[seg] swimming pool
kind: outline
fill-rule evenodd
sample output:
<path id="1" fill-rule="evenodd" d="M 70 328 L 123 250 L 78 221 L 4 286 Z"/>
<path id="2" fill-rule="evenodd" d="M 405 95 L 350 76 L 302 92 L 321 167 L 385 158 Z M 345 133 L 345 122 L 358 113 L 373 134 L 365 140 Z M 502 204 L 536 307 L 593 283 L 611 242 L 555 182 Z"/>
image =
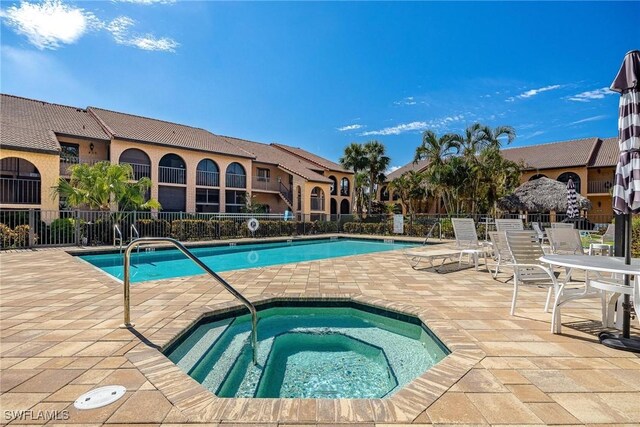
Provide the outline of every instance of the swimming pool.
<path id="1" fill-rule="evenodd" d="M 389 312 L 383 309 L 354 303 L 297 300 L 259 310 L 257 358 L 255 365 L 252 361 L 252 350 L 249 338 L 251 325 L 249 315 L 225 315 L 215 318 L 206 318 L 190 329 L 176 342 L 164 350 L 164 354 L 181 369 L 219 397 L 250 398 L 380 398 L 389 397 L 451 353 L 421 321 L 413 316 Z"/>
<path id="2" fill-rule="evenodd" d="M 331 239 L 311 239 L 255 244 L 221 245 L 189 249 L 208 266 L 217 272 L 282 264 L 316 260 L 400 249 L 415 246 L 415 243 L 357 239 L 335 238 Z M 137 252 L 133 252 L 131 258 L 131 282 L 135 282 L 189 276 L 205 272 L 176 249 L 158 250 L 147 252 L 144 248 Z M 123 256 L 119 253 L 107 253 L 109 254 L 86 255 L 79 257 L 118 279 L 123 279 Z"/>

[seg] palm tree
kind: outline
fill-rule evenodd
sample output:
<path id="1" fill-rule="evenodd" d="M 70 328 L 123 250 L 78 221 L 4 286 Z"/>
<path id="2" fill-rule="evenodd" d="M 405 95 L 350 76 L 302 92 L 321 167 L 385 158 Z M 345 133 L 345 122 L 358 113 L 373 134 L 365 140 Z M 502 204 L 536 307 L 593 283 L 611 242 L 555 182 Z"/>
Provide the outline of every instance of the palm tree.
<path id="1" fill-rule="evenodd" d="M 421 145 L 417 147 L 414 158 L 414 163 L 416 164 L 422 160 L 428 160 L 430 166 L 436 167 L 441 164 L 450 156 L 458 153 L 459 149 L 458 145 L 454 141 L 453 134 L 448 134 L 438 137 L 436 133 L 430 130 L 427 130 L 423 133 Z"/>
<path id="2" fill-rule="evenodd" d="M 364 207 L 367 201 L 368 195 L 366 194 L 365 189 L 368 185 L 369 179 L 367 172 L 359 172 L 354 175 L 354 202 L 356 207 L 356 211 L 359 216 L 361 216 L 364 210 Z"/>
<path id="3" fill-rule="evenodd" d="M 481 130 L 484 136 L 485 141 L 487 146 L 495 148 L 499 150 L 502 146 L 500 139 L 507 138 L 507 145 L 514 141 L 516 136 L 516 132 L 514 128 L 510 126 L 502 125 L 496 127 L 492 129 L 487 126 L 483 126 Z"/>
<path id="4" fill-rule="evenodd" d="M 124 211 L 136 209 L 160 209 L 160 203 L 154 199 L 146 200 L 146 195 L 151 185 L 151 180 L 145 177 L 133 182 L 133 170 L 130 164 L 112 164 L 108 162 L 99 162 L 94 165 L 78 164 L 71 167 L 70 181 L 60 178 L 57 185 L 53 189 L 53 196 L 58 195 L 65 200 L 70 207 L 82 207 L 92 210 L 110 211 L 112 203 L 116 203 L 119 210 Z"/>
<path id="5" fill-rule="evenodd" d="M 371 212 L 372 202 L 375 197 L 375 187 L 386 179 L 384 173 L 388 168 L 390 163 L 390 159 L 386 154 L 386 149 L 384 145 L 377 141 L 373 140 L 365 143 L 363 148 L 367 162 L 367 168 L 369 179 L 369 195 L 368 212 Z"/>
<path id="6" fill-rule="evenodd" d="M 427 189 L 425 184 L 426 178 L 426 174 L 413 170 L 411 170 L 392 180 L 389 184 L 390 189 L 394 191 L 395 194 L 397 194 L 402 205 L 405 209 L 410 217 L 410 223 L 412 226 L 415 213 L 416 213 L 418 205 L 424 200 L 427 195 Z"/>
<path id="7" fill-rule="evenodd" d="M 339 159 L 339 163 L 346 169 L 352 170 L 354 174 L 354 204 L 359 208 L 363 207 L 362 201 L 357 199 L 361 196 L 362 192 L 358 182 L 362 183 L 362 179 L 356 179 L 360 171 L 364 170 L 367 165 L 367 160 L 365 156 L 364 150 L 362 145 L 358 143 L 352 143 L 346 147 L 344 151 L 344 155 Z M 362 209 L 358 209 L 357 213 L 360 217 L 362 214 Z"/>

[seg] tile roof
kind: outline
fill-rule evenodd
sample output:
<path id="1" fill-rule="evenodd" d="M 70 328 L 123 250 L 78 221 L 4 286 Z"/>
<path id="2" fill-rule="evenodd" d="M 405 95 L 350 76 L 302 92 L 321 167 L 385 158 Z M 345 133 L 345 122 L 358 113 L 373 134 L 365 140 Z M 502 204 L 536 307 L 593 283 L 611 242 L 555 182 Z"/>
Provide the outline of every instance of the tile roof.
<path id="1" fill-rule="evenodd" d="M 320 166 L 325 169 L 345 173 L 352 173 L 352 171 L 344 168 L 339 164 L 335 162 L 329 160 L 307 151 L 298 147 L 294 147 L 282 144 L 275 143 L 270 145 L 272 145 L 282 150 L 286 151 Z"/>
<path id="2" fill-rule="evenodd" d="M 314 170 L 317 166 L 286 151 L 281 150 L 271 145 L 241 139 L 232 137 L 223 136 L 228 142 L 255 156 L 255 161 L 258 162 L 276 165 L 292 173 L 314 182 L 333 182 L 315 171 Z"/>
<path id="3" fill-rule="evenodd" d="M 113 137 L 122 139 L 203 151 L 248 158 L 252 158 L 252 155 L 230 143 L 222 137 L 202 129 L 155 119 L 101 109 L 89 106 L 88 111 L 94 116 Z"/>
<path id="4" fill-rule="evenodd" d="M 599 149 L 595 157 L 589 166 L 596 167 L 604 167 L 615 166 L 617 163 L 619 155 L 618 137 L 608 138 L 603 139 Z"/>
<path id="5" fill-rule="evenodd" d="M 105 140 L 109 139 L 98 123 L 83 109 L 40 101 L 0 93 L 0 121 L 2 129 L 0 133 L 0 144 L 4 147 L 25 150 L 57 153 L 61 150 L 55 134 Z"/>
<path id="6" fill-rule="evenodd" d="M 595 137 L 587 138 L 522 147 L 503 149 L 501 154 L 507 159 L 516 162 L 524 161 L 525 169 L 533 170 L 581 166 L 587 166 L 592 156 L 593 151 L 599 139 Z"/>
<path id="7" fill-rule="evenodd" d="M 401 176 L 403 174 L 411 170 L 422 171 L 428 166 L 429 162 L 428 160 L 421 160 L 416 165 L 413 161 L 388 174 L 387 175 L 387 181 L 390 181 Z"/>

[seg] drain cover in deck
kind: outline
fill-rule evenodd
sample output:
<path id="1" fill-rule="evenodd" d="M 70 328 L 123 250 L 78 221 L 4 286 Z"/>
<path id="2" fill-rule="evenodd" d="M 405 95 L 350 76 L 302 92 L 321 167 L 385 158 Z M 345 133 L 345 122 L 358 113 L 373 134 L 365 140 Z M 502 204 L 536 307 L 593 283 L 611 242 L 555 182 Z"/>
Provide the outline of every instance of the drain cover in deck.
<path id="1" fill-rule="evenodd" d="M 110 404 L 120 399 L 126 393 L 126 388 L 122 386 L 105 386 L 90 391 L 80 396 L 74 403 L 74 408 L 81 410 L 96 409 Z"/>

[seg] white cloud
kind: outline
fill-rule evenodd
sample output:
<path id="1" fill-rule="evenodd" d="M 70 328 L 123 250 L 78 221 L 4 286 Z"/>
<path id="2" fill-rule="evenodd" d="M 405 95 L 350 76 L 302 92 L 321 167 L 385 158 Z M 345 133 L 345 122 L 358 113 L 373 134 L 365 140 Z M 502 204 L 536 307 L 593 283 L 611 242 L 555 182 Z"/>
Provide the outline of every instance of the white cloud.
<path id="1" fill-rule="evenodd" d="M 63 3 L 59 0 L 46 0 L 40 3 L 30 3 L 23 0 L 18 6 L 14 5 L 4 10 L 0 11 L 0 15 L 7 25 L 13 28 L 16 33 L 26 36 L 30 43 L 40 49 L 57 49 L 62 44 L 73 44 L 89 31 L 100 28 L 100 21 L 91 13 L 81 8 Z"/>
<path id="2" fill-rule="evenodd" d="M 429 121 L 417 121 L 401 124 L 395 126 L 383 128 L 383 129 L 364 132 L 359 135 L 361 136 L 384 135 L 396 135 L 408 132 L 420 132 L 428 129 L 432 129 L 436 130 L 445 128 L 452 123 L 460 121 L 464 119 L 464 115 L 460 114 L 460 115 L 449 116 Z"/>
<path id="3" fill-rule="evenodd" d="M 337 130 L 341 132 L 357 130 L 362 128 L 365 126 L 358 124 L 350 124 L 352 125 L 348 125 L 341 127 L 337 128 Z"/>
<path id="4" fill-rule="evenodd" d="M 545 133 L 544 131 L 534 131 L 533 133 L 526 135 L 520 138 L 521 139 L 529 139 L 534 137 L 539 136 Z"/>
<path id="5" fill-rule="evenodd" d="M 171 4 L 176 2 L 176 0 L 115 0 L 116 2 L 127 3 L 138 4 L 143 5 L 164 4 Z"/>
<path id="6" fill-rule="evenodd" d="M 617 93 L 612 91 L 607 87 L 602 88 L 590 91 L 586 91 L 567 98 L 572 101 L 583 102 L 589 102 L 596 99 L 603 99 L 607 95 L 613 95 Z"/>
<path id="7" fill-rule="evenodd" d="M 563 85 L 555 84 L 556 85 L 551 85 L 539 88 L 526 91 L 520 94 L 515 97 L 511 97 L 507 98 L 507 101 L 510 102 L 514 101 L 517 98 L 522 99 L 526 99 L 537 95 L 543 92 L 560 89 Z"/>
<path id="8" fill-rule="evenodd" d="M 598 116 L 594 116 L 579 120 L 569 123 L 569 125 L 574 125 L 584 123 L 601 120 L 606 118 L 609 116 L 605 115 L 596 115 Z"/>
<path id="9" fill-rule="evenodd" d="M 94 30 L 105 30 L 111 33 L 116 43 L 139 48 L 144 50 L 174 52 L 179 43 L 168 37 L 156 37 L 151 34 L 131 34 L 131 30 L 135 23 L 133 19 L 125 16 L 119 17 L 107 23 L 102 21 L 92 13 L 81 8 L 68 4 L 63 3 L 62 0 L 45 0 L 40 3 L 32 3 L 23 0 L 18 6 L 12 6 L 0 12 L 0 16 L 16 33 L 26 36 L 30 43 L 40 49 L 57 49 L 63 44 L 71 44 L 76 42 L 88 32 Z"/>
<path id="10" fill-rule="evenodd" d="M 413 105 L 417 104 L 417 102 L 413 96 L 409 96 L 411 97 L 406 97 L 399 101 L 395 101 L 394 104 L 395 105 Z"/>
<path id="11" fill-rule="evenodd" d="M 390 166 L 385 173 L 385 175 L 387 175 L 401 168 L 401 166 Z"/>

